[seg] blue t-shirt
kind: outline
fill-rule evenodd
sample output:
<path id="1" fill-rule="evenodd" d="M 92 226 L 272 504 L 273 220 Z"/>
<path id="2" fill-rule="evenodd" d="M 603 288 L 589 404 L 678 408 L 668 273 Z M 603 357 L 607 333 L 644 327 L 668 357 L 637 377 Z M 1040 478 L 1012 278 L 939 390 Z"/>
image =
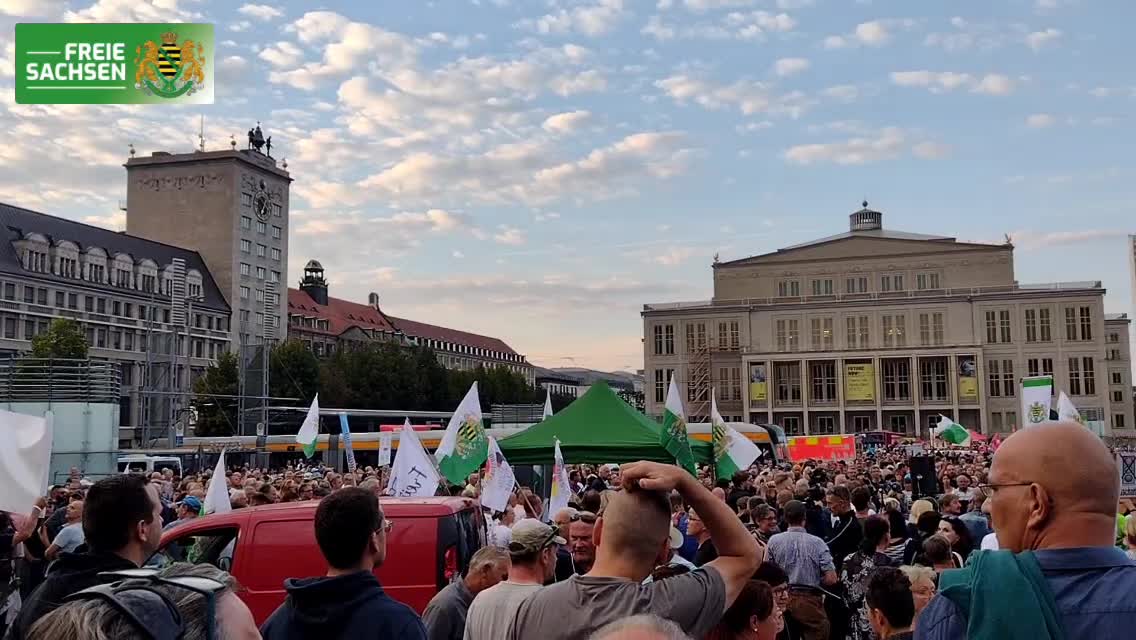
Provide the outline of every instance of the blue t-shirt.
<path id="1" fill-rule="evenodd" d="M 74 552 L 77 547 L 82 544 L 85 540 L 82 523 L 74 523 L 63 527 L 52 543 L 59 547 L 62 552 Z"/>
<path id="2" fill-rule="evenodd" d="M 1136 615 L 1136 563 L 1115 547 L 1086 547 L 1035 551 L 1036 558 L 1051 589 L 1067 638 L 1125 638 L 1132 634 L 1132 621 Z M 967 621 L 952 602 L 940 594 L 935 597 L 919 617 L 915 640 L 967 640 Z"/>

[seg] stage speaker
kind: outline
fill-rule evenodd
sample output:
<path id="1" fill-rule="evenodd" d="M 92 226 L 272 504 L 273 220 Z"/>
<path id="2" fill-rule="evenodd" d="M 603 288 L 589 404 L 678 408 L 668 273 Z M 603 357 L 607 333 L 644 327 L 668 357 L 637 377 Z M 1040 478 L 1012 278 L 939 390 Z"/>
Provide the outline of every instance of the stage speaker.
<path id="1" fill-rule="evenodd" d="M 923 497 L 936 497 L 939 492 L 938 482 L 935 471 L 935 461 L 933 457 L 927 456 L 915 456 L 910 458 L 908 464 L 912 480 L 913 498 L 917 499 Z"/>

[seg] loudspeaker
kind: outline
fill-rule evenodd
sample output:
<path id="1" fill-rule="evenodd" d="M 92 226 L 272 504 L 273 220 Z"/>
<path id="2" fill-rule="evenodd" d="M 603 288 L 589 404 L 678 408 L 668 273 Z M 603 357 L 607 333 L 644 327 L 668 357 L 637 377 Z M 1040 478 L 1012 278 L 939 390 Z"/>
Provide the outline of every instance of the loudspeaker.
<path id="1" fill-rule="evenodd" d="M 910 458 L 908 464 L 912 480 L 913 498 L 917 499 L 921 497 L 933 497 L 939 494 L 938 480 L 935 471 L 935 461 L 933 457 L 927 456 L 916 456 Z"/>

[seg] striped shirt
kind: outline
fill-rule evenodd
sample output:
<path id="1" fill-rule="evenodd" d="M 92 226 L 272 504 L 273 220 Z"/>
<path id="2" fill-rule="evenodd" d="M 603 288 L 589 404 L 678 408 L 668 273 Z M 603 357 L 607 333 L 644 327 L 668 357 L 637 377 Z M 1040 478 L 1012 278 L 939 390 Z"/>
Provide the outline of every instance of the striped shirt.
<path id="1" fill-rule="evenodd" d="M 785 532 L 773 535 L 770 539 L 767 549 L 768 557 L 788 574 L 790 585 L 797 586 L 820 587 L 823 574 L 829 571 L 834 571 L 835 567 L 829 548 L 821 538 L 807 533 L 804 527 L 791 527 Z"/>

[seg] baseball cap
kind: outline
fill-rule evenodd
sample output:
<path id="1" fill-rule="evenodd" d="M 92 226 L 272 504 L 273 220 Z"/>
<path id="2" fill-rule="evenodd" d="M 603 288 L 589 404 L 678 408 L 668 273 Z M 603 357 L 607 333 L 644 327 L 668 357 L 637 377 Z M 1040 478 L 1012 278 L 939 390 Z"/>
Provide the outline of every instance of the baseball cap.
<path id="1" fill-rule="evenodd" d="M 546 524 L 535 519 L 524 519 L 513 526 L 511 532 L 511 541 L 507 547 L 511 554 L 520 555 L 538 552 L 554 543 L 562 545 L 566 544 L 566 540 L 557 534 L 557 530 Z"/>
<path id="2" fill-rule="evenodd" d="M 178 503 L 181 505 L 184 505 L 192 511 L 200 511 L 202 505 L 200 500 L 194 496 L 188 496 Z"/>

